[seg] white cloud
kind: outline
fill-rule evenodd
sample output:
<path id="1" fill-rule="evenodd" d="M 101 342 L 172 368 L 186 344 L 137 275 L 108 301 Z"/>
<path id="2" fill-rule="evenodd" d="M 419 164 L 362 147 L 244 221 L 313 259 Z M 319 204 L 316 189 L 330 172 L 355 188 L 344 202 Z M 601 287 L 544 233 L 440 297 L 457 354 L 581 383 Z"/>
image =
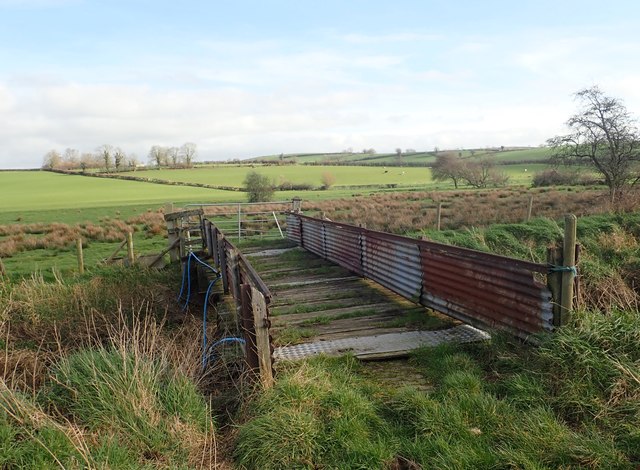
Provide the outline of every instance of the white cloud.
<path id="1" fill-rule="evenodd" d="M 88 67 L 58 65 L 58 69 L 17 70 L 14 75 L 0 77 L 0 167 L 38 166 L 48 149 L 71 147 L 90 152 L 103 142 L 117 145 L 144 158 L 152 144 L 178 145 L 186 141 L 197 142 L 202 159 L 222 159 L 283 152 L 338 151 L 347 147 L 373 147 L 382 152 L 402 148 L 464 147 L 488 145 L 537 145 L 559 132 L 573 108 L 570 93 L 593 82 L 591 75 L 609 92 L 640 106 L 640 93 L 637 86 L 640 70 L 632 63 L 614 69 L 606 64 L 607 53 L 619 63 L 636 50 L 632 42 L 625 49 L 615 48 L 615 40 L 599 46 L 590 37 L 521 37 L 510 42 L 499 38 L 463 37 L 448 43 L 443 39 L 437 54 L 414 42 L 438 40 L 435 36 L 410 33 L 375 36 L 348 35 L 338 48 L 325 44 L 290 45 L 274 41 L 200 41 L 186 54 L 142 56 L 122 59 L 122 63 Z"/>

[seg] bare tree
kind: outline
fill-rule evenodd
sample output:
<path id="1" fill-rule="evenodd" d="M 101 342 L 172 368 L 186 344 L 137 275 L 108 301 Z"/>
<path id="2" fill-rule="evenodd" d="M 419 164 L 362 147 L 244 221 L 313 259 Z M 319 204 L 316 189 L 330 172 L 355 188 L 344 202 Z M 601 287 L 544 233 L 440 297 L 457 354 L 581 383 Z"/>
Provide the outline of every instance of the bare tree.
<path id="1" fill-rule="evenodd" d="M 149 160 L 159 168 L 166 163 L 167 155 L 167 148 L 157 145 L 151 147 L 149 154 Z"/>
<path id="2" fill-rule="evenodd" d="M 454 186 L 457 190 L 459 182 L 463 179 L 465 166 L 463 161 L 461 159 L 450 153 L 437 154 L 436 161 L 432 167 L 432 178 L 436 181 L 445 181 L 451 179 L 454 184 Z"/>
<path id="3" fill-rule="evenodd" d="M 64 154 L 63 159 L 65 168 L 70 169 L 78 168 L 80 161 L 80 153 L 77 149 L 71 148 L 66 148 Z"/>
<path id="4" fill-rule="evenodd" d="M 104 164 L 105 170 L 108 172 L 111 165 L 113 149 L 113 146 L 109 144 L 104 144 L 97 148 L 97 154 Z"/>
<path id="5" fill-rule="evenodd" d="M 397 148 L 395 149 L 396 157 L 395 155 L 396 162 L 400 165 L 404 164 L 403 163 L 403 157 L 402 150 L 401 148 Z"/>
<path id="6" fill-rule="evenodd" d="M 126 159 L 126 155 L 123 150 L 119 147 L 116 147 L 114 151 L 114 163 L 116 171 L 117 172 L 123 164 L 125 159 Z"/>
<path id="7" fill-rule="evenodd" d="M 90 168 L 97 167 L 96 158 L 94 154 L 87 152 L 81 154 L 80 161 L 80 167 L 83 172 L 88 168 Z"/>
<path id="8" fill-rule="evenodd" d="M 134 171 L 135 171 L 139 163 L 137 155 L 135 153 L 131 153 L 128 157 L 127 162 L 129 167 Z"/>
<path id="9" fill-rule="evenodd" d="M 167 157 L 170 161 L 172 166 L 174 167 L 178 166 L 178 165 L 180 158 L 180 148 L 174 146 L 166 149 L 167 155 Z"/>
<path id="10" fill-rule="evenodd" d="M 497 186 L 502 186 L 506 185 L 509 179 L 507 175 L 503 172 L 498 170 L 495 165 L 494 161 L 488 158 L 484 158 L 477 160 L 468 160 L 464 162 L 463 168 L 462 179 L 466 181 L 468 185 L 477 188 L 485 188 L 490 185 Z"/>
<path id="11" fill-rule="evenodd" d="M 581 103 L 581 109 L 566 122 L 572 133 L 554 137 L 546 141 L 553 149 L 553 158 L 557 163 L 572 164 L 589 164 L 602 175 L 609 190 L 612 203 L 616 202 L 627 188 L 637 184 L 640 179 L 640 135 L 633 118 L 619 99 L 607 96 L 596 86 L 578 91 L 574 96 Z"/>
<path id="12" fill-rule="evenodd" d="M 187 142 L 181 146 L 180 151 L 184 160 L 186 166 L 191 167 L 197 155 L 197 145 L 192 142 Z"/>
<path id="13" fill-rule="evenodd" d="M 60 168 L 62 161 L 62 157 L 58 151 L 52 149 L 48 152 L 44 156 L 42 168 L 45 169 L 55 169 Z"/>

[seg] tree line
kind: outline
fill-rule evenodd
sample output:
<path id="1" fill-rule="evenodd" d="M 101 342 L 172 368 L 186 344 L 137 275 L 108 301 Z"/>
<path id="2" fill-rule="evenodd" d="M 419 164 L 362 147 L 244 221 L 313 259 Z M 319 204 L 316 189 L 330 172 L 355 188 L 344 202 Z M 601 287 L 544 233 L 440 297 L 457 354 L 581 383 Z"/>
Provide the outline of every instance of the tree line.
<path id="1" fill-rule="evenodd" d="M 96 148 L 94 152 L 82 152 L 73 148 L 66 148 L 63 153 L 53 149 L 46 153 L 43 160 L 42 169 L 73 170 L 101 169 L 108 172 L 113 171 L 117 172 L 128 170 L 134 170 L 140 166 L 140 160 L 135 153 L 127 153 L 121 147 L 105 144 Z M 191 168 L 197 157 L 197 144 L 188 142 L 179 147 L 171 147 L 155 145 L 150 148 L 148 155 L 148 162 L 150 166 L 160 167 Z"/>

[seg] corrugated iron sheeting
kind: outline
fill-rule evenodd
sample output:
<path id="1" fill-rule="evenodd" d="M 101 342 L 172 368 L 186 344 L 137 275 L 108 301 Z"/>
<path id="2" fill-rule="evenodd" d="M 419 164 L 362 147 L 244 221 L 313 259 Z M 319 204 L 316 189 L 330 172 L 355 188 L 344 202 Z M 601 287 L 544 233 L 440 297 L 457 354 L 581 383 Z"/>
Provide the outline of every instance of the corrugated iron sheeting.
<path id="1" fill-rule="evenodd" d="M 296 242 L 296 243 L 300 243 L 300 226 L 301 222 L 299 218 L 294 215 L 289 213 L 286 218 L 286 230 L 287 238 Z"/>
<path id="2" fill-rule="evenodd" d="M 413 246 L 395 241 L 384 240 L 365 234 L 364 241 L 363 263 L 365 267 L 364 275 L 368 277 L 411 300 L 418 302 L 421 293 L 422 277 L 418 247 L 414 244 Z"/>
<path id="3" fill-rule="evenodd" d="M 356 231 L 352 231 L 339 226 L 325 226 L 325 257 L 350 270 L 362 276 L 363 272 L 361 250 L 360 243 L 361 245 L 360 234 Z"/>
<path id="4" fill-rule="evenodd" d="M 547 273 L 547 265 L 508 258 L 503 256 L 363 229 L 355 226 L 316 219 L 290 213 L 287 218 L 288 236 L 309 250 L 350 270 L 371 279 L 413 301 L 467 322 L 487 327 L 505 330 L 522 337 L 552 328 L 552 298 L 548 288 L 535 280 L 534 273 Z"/>

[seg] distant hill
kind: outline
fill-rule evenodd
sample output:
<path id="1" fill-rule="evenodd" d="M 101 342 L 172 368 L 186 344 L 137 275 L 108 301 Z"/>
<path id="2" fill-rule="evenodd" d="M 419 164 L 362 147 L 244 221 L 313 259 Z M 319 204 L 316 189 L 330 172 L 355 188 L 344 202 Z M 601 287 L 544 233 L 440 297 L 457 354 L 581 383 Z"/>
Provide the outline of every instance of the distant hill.
<path id="1" fill-rule="evenodd" d="M 350 153 L 346 152 L 334 153 L 312 153 L 272 155 L 256 157 L 245 160 L 242 162 L 256 162 L 273 163 L 280 162 L 286 164 L 296 163 L 300 164 L 347 165 L 423 165 L 428 166 L 434 162 L 438 154 L 454 154 L 462 158 L 483 157 L 490 157 L 500 164 L 514 164 L 530 162 L 543 162 L 549 159 L 549 149 L 545 147 L 506 147 L 502 148 L 487 148 L 471 149 L 430 151 L 403 153 L 399 156 L 395 153 L 382 153 L 378 154 L 364 153 Z"/>

